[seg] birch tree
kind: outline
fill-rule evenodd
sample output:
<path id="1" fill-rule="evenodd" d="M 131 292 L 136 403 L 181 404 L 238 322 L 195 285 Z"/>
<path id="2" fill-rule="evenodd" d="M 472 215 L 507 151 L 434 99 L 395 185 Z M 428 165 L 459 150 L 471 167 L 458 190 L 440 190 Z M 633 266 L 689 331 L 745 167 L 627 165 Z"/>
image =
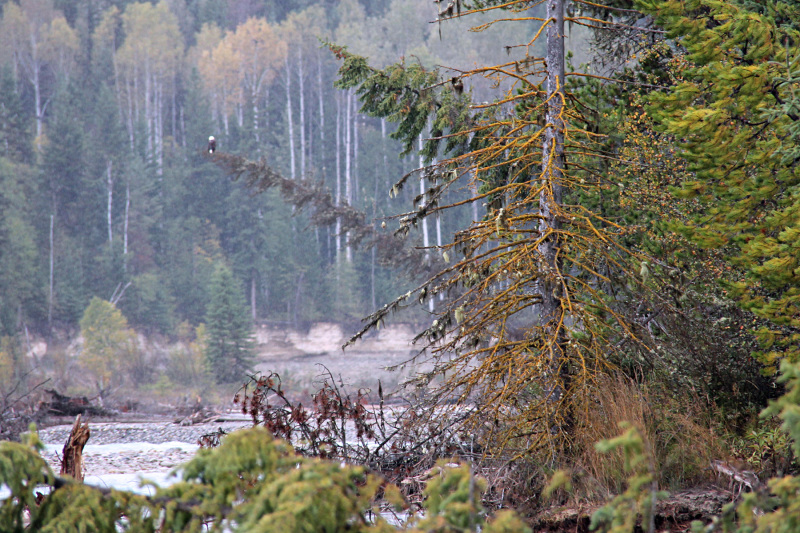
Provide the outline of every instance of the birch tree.
<path id="1" fill-rule="evenodd" d="M 71 70 L 78 47 L 76 34 L 53 6 L 52 0 L 22 0 L 20 4 L 10 3 L 4 7 L 2 25 L 0 25 L 0 39 L 7 55 L 11 56 L 14 72 L 28 81 L 33 89 L 33 100 L 36 125 L 36 138 L 37 148 L 41 147 L 44 119 L 47 106 L 54 93 L 54 87 L 46 85 L 46 73 L 51 69 L 66 78 Z"/>
<path id="2" fill-rule="evenodd" d="M 127 116 L 126 121 L 131 142 L 135 145 L 136 129 L 141 120 L 145 128 L 146 157 L 155 162 L 159 172 L 163 165 L 163 127 L 165 103 L 176 89 L 176 80 L 184 55 L 183 41 L 177 21 L 164 1 L 156 5 L 145 3 L 128 5 L 122 16 L 122 22 L 125 39 L 116 54 L 116 61 L 119 66 L 119 86 L 124 87 L 122 100 Z"/>
<path id="3" fill-rule="evenodd" d="M 232 50 L 239 70 L 238 80 L 241 88 L 241 96 L 240 107 L 247 103 L 251 106 L 253 121 L 253 129 L 257 143 L 259 140 L 260 112 L 263 101 L 265 89 L 270 85 L 277 75 L 280 66 L 287 54 L 287 45 L 285 41 L 280 39 L 276 31 L 264 19 L 250 18 L 243 24 L 237 27 L 236 31 L 227 35 L 225 39 Z"/>
<path id="4" fill-rule="evenodd" d="M 197 44 L 195 48 L 196 64 L 209 98 L 211 118 L 215 124 L 221 124 L 225 133 L 229 133 L 229 119 L 239 101 L 239 77 L 240 71 L 235 52 L 229 40 L 223 40 L 222 32 L 217 26 L 205 24 L 197 37 Z"/>

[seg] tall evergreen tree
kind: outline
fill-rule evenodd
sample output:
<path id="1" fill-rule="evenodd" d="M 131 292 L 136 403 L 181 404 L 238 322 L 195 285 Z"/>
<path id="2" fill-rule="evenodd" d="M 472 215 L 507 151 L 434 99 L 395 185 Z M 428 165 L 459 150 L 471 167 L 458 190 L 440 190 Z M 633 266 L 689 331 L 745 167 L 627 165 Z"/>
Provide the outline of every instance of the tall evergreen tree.
<path id="1" fill-rule="evenodd" d="M 15 165 L 4 158 L 0 158 L 0 335 L 9 335 L 18 332 L 21 325 L 37 315 L 41 316 L 41 297 L 40 286 L 36 283 L 40 280 L 40 271 L 36 268 L 38 256 L 30 215 L 24 207 L 30 202 L 31 192 L 24 182 L 31 177 L 27 167 L 19 164 Z"/>
<path id="2" fill-rule="evenodd" d="M 683 183 L 682 195 L 697 199 L 703 207 L 699 215 L 679 228 L 685 235 L 703 247 L 722 250 L 733 265 L 741 268 L 744 275 L 725 284 L 728 294 L 737 299 L 744 308 L 771 322 L 773 327 L 760 327 L 756 332 L 763 344 L 762 360 L 776 369 L 778 357 L 800 357 L 800 203 L 800 149 L 800 31 L 788 22 L 800 20 L 800 6 L 793 2 L 766 2 L 754 12 L 739 4 L 701 0 L 692 2 L 648 1 L 645 6 L 686 50 L 686 62 L 675 77 L 680 81 L 670 91 L 653 94 L 649 111 L 665 130 L 682 140 L 681 147 L 695 177 Z"/>
<path id="3" fill-rule="evenodd" d="M 16 90 L 11 70 L 5 67 L 0 74 L 0 154 L 14 161 L 31 162 L 33 154 L 33 132 L 30 117 L 26 116 L 21 99 Z"/>
<path id="4" fill-rule="evenodd" d="M 228 266 L 219 265 L 212 278 L 210 288 L 210 299 L 207 311 L 207 346 L 205 356 L 208 370 L 218 383 L 231 383 L 244 378 L 247 371 L 251 369 L 254 353 L 254 343 L 252 325 L 240 287 Z"/>

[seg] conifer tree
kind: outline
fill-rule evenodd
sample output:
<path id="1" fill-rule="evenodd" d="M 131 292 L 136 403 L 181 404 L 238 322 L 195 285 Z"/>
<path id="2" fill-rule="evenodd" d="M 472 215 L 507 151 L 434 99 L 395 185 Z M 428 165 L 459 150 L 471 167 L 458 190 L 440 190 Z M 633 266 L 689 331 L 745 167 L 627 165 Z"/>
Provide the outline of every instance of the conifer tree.
<path id="1" fill-rule="evenodd" d="M 513 13 L 526 12 L 517 21 L 537 21 L 534 40 L 545 41 L 546 57 L 536 57 L 539 47 L 521 45 L 525 52 L 503 64 L 485 66 L 449 75 L 405 59 L 382 70 L 371 67 L 366 59 L 334 45 L 330 48 L 341 60 L 339 88 L 355 88 L 363 104 L 361 112 L 398 123 L 392 137 L 403 142 L 407 153 L 415 149 L 420 134 L 428 138 L 420 153 L 428 164 L 399 179 L 389 194 L 395 197 L 413 176 L 421 174 L 430 186 L 414 199 L 415 208 L 401 218 L 396 235 L 407 235 L 428 216 L 475 201 L 486 206 L 485 216 L 455 234 L 454 241 L 438 250 L 444 262 L 434 267 L 435 273 L 414 291 L 404 294 L 369 317 L 365 329 L 376 326 L 413 298 L 422 302 L 444 295 L 448 298 L 427 329 L 419 335 L 436 357 L 436 374 L 449 376 L 431 398 L 467 400 L 495 421 L 491 446 L 519 446 L 528 450 L 542 447 L 558 429 L 568 429 L 574 407 L 584 401 L 596 374 L 609 367 L 609 355 L 633 335 L 621 311 L 630 305 L 629 294 L 643 288 L 640 277 L 630 275 L 643 259 L 622 244 L 628 229 L 590 204 L 580 202 L 575 192 L 616 194 L 613 186 L 586 169 L 586 158 L 603 157 L 597 134 L 585 126 L 584 107 L 568 92 L 564 67 L 564 22 L 587 22 L 577 2 L 547 2 L 547 11 L 520 1 L 494 6 L 495 2 L 482 3 L 475 10 L 508 9 Z M 475 77 L 492 76 L 503 89 L 494 102 L 471 103 L 467 87 Z M 452 2 L 439 13 L 440 24 L 450 17 L 469 15 L 470 3 Z M 445 194 L 459 187 L 477 189 L 477 196 L 447 205 Z M 616 290 L 621 284 L 635 290 Z M 421 380 L 429 384 L 431 374 Z"/>
<path id="2" fill-rule="evenodd" d="M 5 66 L 0 74 L 0 154 L 14 161 L 21 162 L 31 162 L 33 153 L 33 136 L 29 118 L 24 112 L 22 101 L 14 86 L 14 81 L 10 69 Z"/>
<path id="3" fill-rule="evenodd" d="M 754 11 L 734 2 L 695 1 L 687 2 L 650 0 L 642 3 L 686 50 L 685 63 L 675 75 L 678 82 L 671 90 L 652 94 L 649 112 L 665 131 L 677 136 L 693 177 L 682 184 L 681 195 L 698 200 L 703 207 L 697 217 L 678 227 L 682 233 L 705 248 L 721 250 L 731 263 L 743 271 L 742 277 L 724 283 L 729 296 L 737 299 L 744 308 L 773 323 L 771 327 L 759 327 L 756 332 L 763 345 L 762 361 L 776 369 L 779 357 L 800 357 L 800 276 L 800 164 L 800 34 L 797 25 L 800 20 L 800 6 L 793 2 L 748 3 Z"/>
<path id="4" fill-rule="evenodd" d="M 210 295 L 206 318 L 207 340 L 205 356 L 207 367 L 213 378 L 219 383 L 231 383 L 244 379 L 252 364 L 254 344 L 252 326 L 242 292 L 230 269 L 220 264 L 213 275 L 209 289 Z"/>
<path id="5" fill-rule="evenodd" d="M 481 496 L 486 486 L 485 480 L 472 474 L 470 466 L 441 463 L 429 471 L 419 515 L 411 513 L 406 523 L 389 523 L 377 503 L 379 498 L 401 511 L 409 508 L 399 488 L 362 467 L 298 456 L 288 442 L 274 439 L 265 428 L 256 427 L 236 432 L 226 437 L 218 448 L 202 450 L 180 470 L 182 480 L 168 487 L 156 488 L 152 497 L 85 484 L 56 476 L 38 453 L 45 447 L 34 433 L 24 435 L 24 443 L 0 442 L 0 485 L 10 494 L 0 500 L 0 519 L 5 531 L 24 532 L 49 531 L 145 532 L 162 531 L 193 533 L 208 531 L 307 533 L 313 532 L 338 533 L 444 532 L 530 533 L 530 528 L 511 510 L 501 510 L 491 517 L 481 504 Z"/>

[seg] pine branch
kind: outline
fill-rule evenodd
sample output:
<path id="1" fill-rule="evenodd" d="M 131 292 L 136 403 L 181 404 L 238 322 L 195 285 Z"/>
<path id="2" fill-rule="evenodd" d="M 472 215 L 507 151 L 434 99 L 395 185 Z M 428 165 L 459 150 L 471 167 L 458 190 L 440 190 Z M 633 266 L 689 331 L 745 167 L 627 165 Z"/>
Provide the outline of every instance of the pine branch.
<path id="1" fill-rule="evenodd" d="M 241 179 L 252 194 L 259 194 L 271 189 L 277 189 L 286 203 L 293 206 L 299 211 L 306 210 L 310 212 L 311 225 L 318 227 L 327 227 L 336 226 L 337 220 L 341 222 L 341 234 L 350 233 L 350 242 L 353 246 L 365 249 L 375 248 L 379 263 L 390 268 L 400 268 L 424 278 L 429 277 L 440 270 L 441 265 L 436 261 L 426 260 L 426 256 L 430 257 L 430 252 L 414 245 L 407 237 L 408 231 L 407 226 L 403 226 L 393 233 L 378 230 L 375 225 L 375 221 L 370 221 L 364 212 L 342 201 L 342 205 L 337 206 L 334 197 L 322 182 L 312 182 L 308 180 L 292 180 L 285 177 L 269 165 L 265 159 L 255 162 L 240 156 L 221 152 L 216 152 L 210 155 L 204 154 L 235 181 Z"/>

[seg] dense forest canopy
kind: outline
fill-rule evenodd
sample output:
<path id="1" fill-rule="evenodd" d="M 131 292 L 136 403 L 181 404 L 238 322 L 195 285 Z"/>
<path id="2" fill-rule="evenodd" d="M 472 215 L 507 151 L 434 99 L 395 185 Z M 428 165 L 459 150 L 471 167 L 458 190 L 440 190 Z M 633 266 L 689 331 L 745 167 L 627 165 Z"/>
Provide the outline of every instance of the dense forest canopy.
<path id="1" fill-rule="evenodd" d="M 220 151 L 268 159 L 287 177 L 322 181 L 340 201 L 362 209 L 377 225 L 384 216 L 401 210 L 413 195 L 409 190 L 393 206 L 386 195 L 394 178 L 420 165 L 414 156 L 398 158 L 398 144 L 389 138 L 394 125 L 361 114 L 353 91 L 333 88 L 338 59 L 321 45 L 324 40 L 341 43 L 383 65 L 399 58 L 429 66 L 442 63 L 461 69 L 505 55 L 498 36 L 527 29 L 494 28 L 475 35 L 450 26 L 437 31 L 435 7 L 426 2 L 186 2 L 60 2 L 28 0 L 4 3 L 0 27 L 1 99 L 0 224 L 0 323 L 4 335 L 13 335 L 27 328 L 45 332 L 52 326 L 75 328 L 92 297 L 113 299 L 137 330 L 167 332 L 181 321 L 197 324 L 204 319 L 211 277 L 218 264 L 228 263 L 245 289 L 252 317 L 298 323 L 332 316 L 354 321 L 404 289 L 407 278 L 376 263 L 372 254 L 354 249 L 334 228 L 310 228 L 305 213 L 297 215 L 274 194 L 253 196 L 229 181 L 200 155 L 210 134 L 216 137 Z M 475 214 L 466 210 L 442 218 L 413 238 L 436 244 Z M 489 98 L 491 79 L 474 84 L 475 98 Z"/>
<path id="2" fill-rule="evenodd" d="M 156 373 L 138 357 L 132 328 L 183 334 L 188 345 L 164 365 L 164 380 L 233 382 L 252 365 L 252 320 L 366 319 L 352 342 L 403 309 L 419 320 L 420 358 L 431 364 L 403 389 L 409 408 L 395 420 L 398 429 L 360 459 L 347 455 L 345 417 L 361 432 L 367 389 L 345 407 L 335 383 L 314 394 L 316 423 L 335 412 L 341 417 L 342 451 L 308 452 L 367 463 L 405 482 L 440 456 L 466 458 L 491 479 L 487 495 L 496 507 L 518 506 L 532 513 L 573 500 L 607 503 L 591 517 L 590 530 L 655 532 L 661 488 L 705 487 L 720 474 L 751 490 L 739 503 L 700 512 L 692 531 L 796 531 L 798 520 L 800 269 L 798 263 L 800 156 L 800 5 L 797 1 L 637 0 L 547 0 L 327 3 L 284 8 L 270 3 L 136 3 L 65 6 L 34 0 L 4 4 L 0 38 L 5 63 L 0 96 L 0 298 L 0 378 L 13 377 L 20 350 L 9 335 L 75 326 L 80 318 L 83 366 L 94 366 L 98 395 L 122 371 L 138 386 Z M 202 452 L 168 502 L 180 524 L 235 521 L 257 501 L 259 520 L 275 510 L 267 493 L 218 509 L 180 500 L 214 478 L 191 476 L 221 458 L 234 469 L 228 478 L 260 490 L 258 468 L 228 460 L 224 443 L 217 453 Z M 284 396 L 279 375 L 253 376 L 237 400 L 258 423 L 290 439 L 293 426 L 315 418 Z M 0 454 L 0 471 L 21 495 L 9 507 L 21 511 L 41 470 L 34 452 L 14 444 Z M 161 517 L 160 498 L 130 501 L 144 521 Z M 39 510 L 72 502 L 58 484 L 52 477 L 53 494 Z M 225 442 L 254 438 L 242 451 L 260 450 L 270 439 L 253 431 Z M 566 41 L 590 38 L 591 55 L 575 56 Z M 382 427 L 385 396 L 379 381 L 374 425 Z M 479 529 L 472 506 L 464 530 Z M 573 527 L 586 517 L 548 522 Z M 473 502 L 473 480 L 462 477 Z M 123 517 L 117 506 L 105 518 Z M 96 490 L 97 501 L 115 501 Z M 516 521 L 505 530 L 526 530 Z"/>

